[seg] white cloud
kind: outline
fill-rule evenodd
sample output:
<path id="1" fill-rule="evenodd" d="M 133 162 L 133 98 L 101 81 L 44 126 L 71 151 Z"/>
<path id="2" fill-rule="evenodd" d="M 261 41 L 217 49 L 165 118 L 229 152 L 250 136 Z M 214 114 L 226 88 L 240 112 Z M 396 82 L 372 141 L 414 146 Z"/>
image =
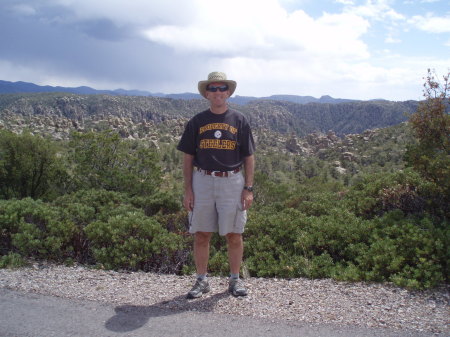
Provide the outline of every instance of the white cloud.
<path id="1" fill-rule="evenodd" d="M 388 35 L 385 39 L 385 43 L 392 44 L 401 43 L 402 41 L 402 40 L 398 38 L 394 38 L 392 35 Z"/>
<path id="2" fill-rule="evenodd" d="M 197 11 L 204 13 L 193 19 L 189 24 L 167 24 L 150 27 L 144 30 L 144 35 L 152 41 L 167 45 L 180 51 L 217 53 L 219 55 L 274 58 L 305 53 L 322 54 L 326 53 L 351 59 L 368 57 L 367 46 L 362 42 L 361 37 L 367 30 L 370 24 L 364 19 L 351 13 L 337 14 L 325 14 L 317 19 L 312 18 L 303 11 L 299 10 L 288 14 L 276 1 L 264 2 L 249 0 L 241 4 L 238 12 L 232 4 L 227 4 L 225 11 L 221 16 L 233 18 L 231 23 L 217 21 L 214 16 L 216 4 L 208 1 L 197 3 Z M 241 3 L 241 0 L 232 0 L 231 2 Z M 254 8 L 258 8 L 256 15 Z"/>
<path id="3" fill-rule="evenodd" d="M 345 5 L 354 5 L 354 1 L 352 0 L 335 0 L 336 3 L 339 3 Z"/>
<path id="4" fill-rule="evenodd" d="M 450 33 L 450 16 L 441 17 L 433 16 L 431 13 L 426 16 L 413 16 L 408 22 L 413 25 L 419 29 L 431 33 Z"/>
<path id="5" fill-rule="evenodd" d="M 367 1 L 364 5 L 356 6 L 349 6 L 345 10 L 356 15 L 367 18 L 380 21 L 390 20 L 395 21 L 401 21 L 405 20 L 405 16 L 403 14 L 399 13 L 390 6 L 390 1 L 386 0 L 375 0 L 373 1 Z"/>
<path id="6" fill-rule="evenodd" d="M 226 69 L 228 76 L 238 81 L 237 95 L 265 96 L 275 94 L 286 94 L 309 95 L 316 97 L 328 94 L 334 97 L 358 99 L 366 100 L 380 98 L 393 100 L 422 99 L 422 90 L 423 78 L 426 74 L 426 69 L 432 67 L 440 74 L 448 71 L 449 58 L 440 60 L 436 58 L 426 57 L 405 58 L 400 55 L 394 55 L 387 53 L 374 62 L 365 61 L 348 63 L 343 60 L 330 58 L 327 63 L 313 59 L 303 58 L 296 61 L 292 59 L 274 60 L 244 58 L 240 57 L 226 60 L 214 64 L 215 69 Z"/>

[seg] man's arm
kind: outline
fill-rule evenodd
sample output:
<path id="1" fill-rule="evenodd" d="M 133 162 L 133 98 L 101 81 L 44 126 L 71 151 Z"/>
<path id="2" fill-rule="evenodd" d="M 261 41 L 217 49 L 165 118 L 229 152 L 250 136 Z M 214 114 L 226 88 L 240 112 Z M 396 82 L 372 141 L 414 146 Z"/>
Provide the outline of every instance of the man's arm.
<path id="1" fill-rule="evenodd" d="M 186 153 L 184 153 L 183 160 L 183 166 L 184 188 L 184 196 L 183 205 L 186 210 L 192 211 L 194 206 L 194 195 L 192 186 L 193 170 L 193 164 L 194 156 Z"/>
<path id="2" fill-rule="evenodd" d="M 253 186 L 254 178 L 255 160 L 254 155 L 251 155 L 244 158 L 245 182 L 245 186 Z M 242 193 L 241 199 L 243 210 L 246 210 L 250 208 L 252 204 L 253 200 L 253 192 L 244 189 Z"/>

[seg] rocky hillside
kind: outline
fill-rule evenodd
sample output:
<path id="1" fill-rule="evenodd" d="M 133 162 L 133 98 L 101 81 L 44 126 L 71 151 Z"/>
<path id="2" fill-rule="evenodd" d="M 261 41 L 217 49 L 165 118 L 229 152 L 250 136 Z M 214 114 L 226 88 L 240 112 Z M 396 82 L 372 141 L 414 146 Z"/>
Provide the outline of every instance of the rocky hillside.
<path id="1" fill-rule="evenodd" d="M 381 128 L 398 124 L 407 120 L 409 114 L 413 113 L 417 110 L 418 102 L 416 101 L 397 102 L 385 101 L 362 101 L 348 102 L 336 104 L 322 103 L 296 104 L 296 103 L 281 101 L 255 101 L 239 108 L 246 113 L 255 125 L 266 127 L 281 133 L 294 133 L 300 136 L 304 136 L 314 132 L 320 132 L 325 133 L 331 130 L 335 133 L 341 136 L 346 134 L 361 133 L 368 129 Z"/>
<path id="2" fill-rule="evenodd" d="M 209 103 L 205 100 L 179 100 L 167 98 L 137 96 L 133 97 L 104 95 L 80 95 L 56 93 L 42 93 L 38 94 L 0 94 L 0 127 L 18 133 L 28 130 L 34 134 L 49 135 L 55 139 L 63 140 L 68 139 L 71 131 L 97 131 L 109 129 L 116 130 L 124 139 L 138 139 L 158 148 L 161 143 L 175 144 L 181 135 L 187 120 L 196 113 L 207 108 Z M 385 143 L 404 134 L 381 135 L 380 129 L 392 125 L 399 125 L 407 119 L 407 114 L 414 112 L 418 102 L 390 102 L 386 101 L 372 102 L 346 102 L 338 104 L 315 103 L 303 104 L 268 100 L 251 102 L 243 106 L 232 106 L 247 115 L 253 127 L 259 153 L 276 152 L 307 156 L 317 156 L 324 159 L 334 160 L 339 168 L 339 161 L 362 162 L 366 159 L 359 154 L 358 146 L 364 149 L 364 144 L 381 137 Z M 389 150 L 379 146 L 380 152 Z"/>
<path id="3" fill-rule="evenodd" d="M 187 119 L 200 109 L 207 109 L 207 101 L 193 100 L 177 100 L 153 97 L 130 97 L 103 95 L 82 95 L 46 93 L 39 94 L 12 94 L 0 95 L 0 127 L 19 133 L 26 129 L 36 134 L 45 134 L 57 139 L 67 139 L 71 131 L 83 131 L 111 129 L 117 130 L 123 138 L 151 140 L 159 139 L 163 136 L 178 137 L 181 133 Z"/>

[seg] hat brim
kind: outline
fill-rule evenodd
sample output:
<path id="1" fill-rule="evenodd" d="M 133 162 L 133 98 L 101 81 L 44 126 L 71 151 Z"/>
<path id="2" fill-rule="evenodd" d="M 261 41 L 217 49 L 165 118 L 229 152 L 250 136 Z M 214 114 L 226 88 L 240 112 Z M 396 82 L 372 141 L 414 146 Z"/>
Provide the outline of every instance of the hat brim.
<path id="1" fill-rule="evenodd" d="M 229 88 L 230 95 L 231 97 L 236 88 L 237 84 L 235 81 L 231 80 L 206 80 L 204 81 L 199 81 L 198 86 L 199 93 L 204 97 L 207 98 L 206 95 L 206 89 L 209 84 L 214 83 L 225 83 L 227 84 Z"/>

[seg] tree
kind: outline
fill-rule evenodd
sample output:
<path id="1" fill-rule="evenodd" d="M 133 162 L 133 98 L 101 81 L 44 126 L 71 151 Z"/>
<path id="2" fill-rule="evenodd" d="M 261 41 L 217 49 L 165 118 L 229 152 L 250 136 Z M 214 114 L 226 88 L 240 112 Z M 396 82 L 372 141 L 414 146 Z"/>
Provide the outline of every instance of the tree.
<path id="1" fill-rule="evenodd" d="M 157 154 L 154 150 L 141 143 L 121 139 L 118 134 L 110 131 L 105 131 L 97 133 L 92 132 L 86 133 L 74 133 L 69 144 L 70 148 L 69 159 L 73 167 L 73 179 L 77 189 L 102 189 L 127 193 L 132 196 L 139 195 L 149 195 L 155 192 L 161 182 L 161 171 Z"/>
<path id="2" fill-rule="evenodd" d="M 424 91 L 425 101 L 420 103 L 417 112 L 411 115 L 410 120 L 411 127 L 418 142 L 408 148 L 406 155 L 406 160 L 409 166 L 411 166 L 425 178 L 435 184 L 439 197 L 447 208 L 450 201 L 450 117 L 449 113 L 450 107 L 450 73 L 443 77 L 443 81 L 441 84 L 436 77 L 434 71 L 428 70 L 428 74 L 424 87 Z"/>
<path id="3" fill-rule="evenodd" d="M 56 192 L 57 186 L 64 176 L 65 172 L 57 155 L 57 149 L 56 144 L 47 139 L 27 133 L 28 132 L 18 135 L 8 131 L 0 131 L 0 198 L 6 199 L 31 197 L 35 199 L 40 198 L 51 198 L 52 193 Z"/>

